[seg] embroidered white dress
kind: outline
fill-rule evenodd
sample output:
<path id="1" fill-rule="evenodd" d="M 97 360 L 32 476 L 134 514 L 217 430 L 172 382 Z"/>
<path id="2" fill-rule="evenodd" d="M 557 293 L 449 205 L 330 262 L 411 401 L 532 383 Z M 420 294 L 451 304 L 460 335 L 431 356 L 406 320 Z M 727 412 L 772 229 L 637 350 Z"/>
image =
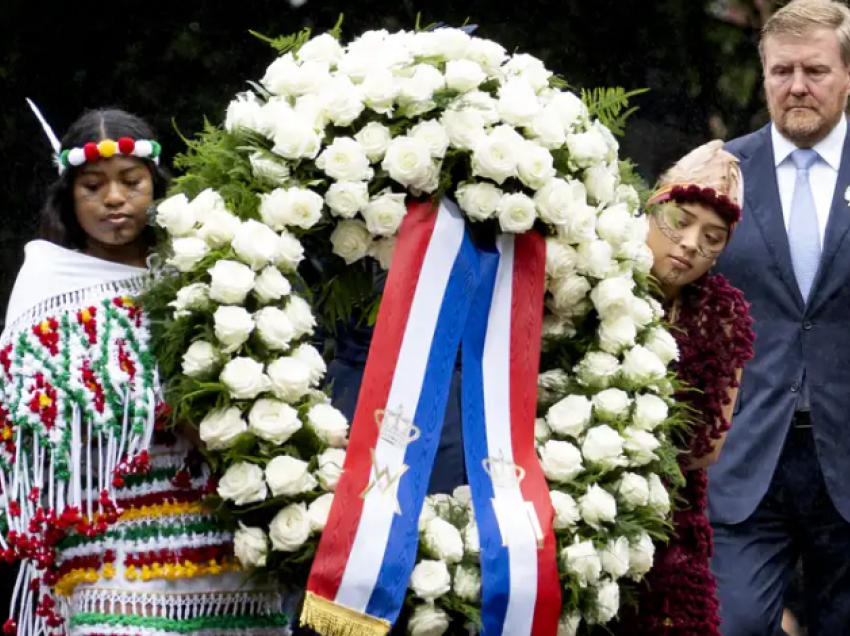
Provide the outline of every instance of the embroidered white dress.
<path id="1" fill-rule="evenodd" d="M 8 557 L 23 558 L 6 632 L 32 636 L 64 634 L 94 636 L 149 634 L 280 634 L 288 632 L 279 594 L 243 572 L 233 555 L 232 537 L 200 503 L 210 487 L 207 468 L 188 443 L 157 426 L 160 390 L 145 317 L 131 300 L 146 284 L 147 271 L 110 263 L 38 240 L 26 247 L 26 262 L 18 277 L 7 314 L 7 327 L 0 339 L 0 479 L 3 529 L 0 544 Z"/>

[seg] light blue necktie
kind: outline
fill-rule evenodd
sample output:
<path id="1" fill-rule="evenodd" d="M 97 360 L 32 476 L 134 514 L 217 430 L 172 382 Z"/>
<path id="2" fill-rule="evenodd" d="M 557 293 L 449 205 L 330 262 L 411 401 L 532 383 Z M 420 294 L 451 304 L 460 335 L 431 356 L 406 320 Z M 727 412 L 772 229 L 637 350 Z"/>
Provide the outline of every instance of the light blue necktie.
<path id="1" fill-rule="evenodd" d="M 797 149 L 790 155 L 797 169 L 788 233 L 791 255 L 795 275 L 804 303 L 808 300 L 812 285 L 820 262 L 821 248 L 819 225 L 814 201 L 809 180 L 809 170 L 818 158 L 817 152 L 810 149 Z"/>
<path id="2" fill-rule="evenodd" d="M 790 248 L 794 271 L 803 300 L 807 302 L 820 261 L 821 247 L 819 224 L 809 180 L 809 169 L 818 159 L 817 151 L 809 149 L 797 149 L 790 155 L 797 170 L 788 231 Z M 804 369 L 796 409 L 800 411 L 808 411 L 810 407 L 809 393 Z"/>

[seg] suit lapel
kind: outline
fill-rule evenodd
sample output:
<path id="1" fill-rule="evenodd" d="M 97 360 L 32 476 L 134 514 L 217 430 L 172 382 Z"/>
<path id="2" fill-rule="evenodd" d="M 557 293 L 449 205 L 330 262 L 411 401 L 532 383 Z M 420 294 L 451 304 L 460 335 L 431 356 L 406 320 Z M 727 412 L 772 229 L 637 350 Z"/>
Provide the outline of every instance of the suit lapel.
<path id="1" fill-rule="evenodd" d="M 818 298 L 817 293 L 850 227 L 850 205 L 845 198 L 845 192 L 850 184 L 850 133 L 845 138 L 842 154 L 841 162 L 825 234 L 824 246 L 818 271 L 811 292 L 811 303 L 813 307 Z"/>
<path id="2" fill-rule="evenodd" d="M 803 301 L 793 269 L 787 232 L 784 220 L 776 175 L 776 169 L 769 125 L 763 131 L 760 142 L 750 155 L 741 159 L 741 167 L 745 177 L 745 214 L 752 215 L 772 256 L 777 264 L 781 277 L 801 310 L 803 306 Z"/>

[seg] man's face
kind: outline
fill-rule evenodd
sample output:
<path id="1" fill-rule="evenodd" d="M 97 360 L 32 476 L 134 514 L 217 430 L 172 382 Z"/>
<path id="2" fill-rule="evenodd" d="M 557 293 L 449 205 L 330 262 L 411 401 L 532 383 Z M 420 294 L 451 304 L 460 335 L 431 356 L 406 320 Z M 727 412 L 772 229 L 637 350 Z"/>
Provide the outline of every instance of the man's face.
<path id="1" fill-rule="evenodd" d="M 829 29 L 816 29 L 806 33 L 804 37 L 793 35 L 769 35 L 763 43 L 764 86 L 770 114 L 780 133 L 799 147 L 810 147 L 824 139 L 840 120 L 845 111 L 850 90 L 850 71 L 842 60 L 840 45 L 836 33 Z"/>

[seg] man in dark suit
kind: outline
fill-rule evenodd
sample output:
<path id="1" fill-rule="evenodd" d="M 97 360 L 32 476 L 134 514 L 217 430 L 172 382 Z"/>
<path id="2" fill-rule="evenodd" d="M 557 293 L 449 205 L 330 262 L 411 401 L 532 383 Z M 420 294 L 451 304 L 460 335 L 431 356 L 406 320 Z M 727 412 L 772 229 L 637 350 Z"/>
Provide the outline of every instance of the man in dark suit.
<path id="1" fill-rule="evenodd" d="M 850 9 L 835 0 L 795 0 L 773 15 L 765 26 L 760 47 L 764 72 L 764 86 L 772 121 L 766 128 L 728 143 L 728 149 L 740 159 L 746 187 L 743 219 L 718 266 L 751 304 L 756 336 L 755 357 L 745 369 L 733 424 L 718 463 L 710 470 L 709 515 L 714 529 L 715 551 L 712 568 L 718 580 L 723 635 L 731 636 L 783 634 L 780 627 L 784 593 L 799 557 L 803 562 L 806 611 L 811 635 L 850 634 L 850 337 L 850 153 L 845 114 L 850 87 Z"/>

